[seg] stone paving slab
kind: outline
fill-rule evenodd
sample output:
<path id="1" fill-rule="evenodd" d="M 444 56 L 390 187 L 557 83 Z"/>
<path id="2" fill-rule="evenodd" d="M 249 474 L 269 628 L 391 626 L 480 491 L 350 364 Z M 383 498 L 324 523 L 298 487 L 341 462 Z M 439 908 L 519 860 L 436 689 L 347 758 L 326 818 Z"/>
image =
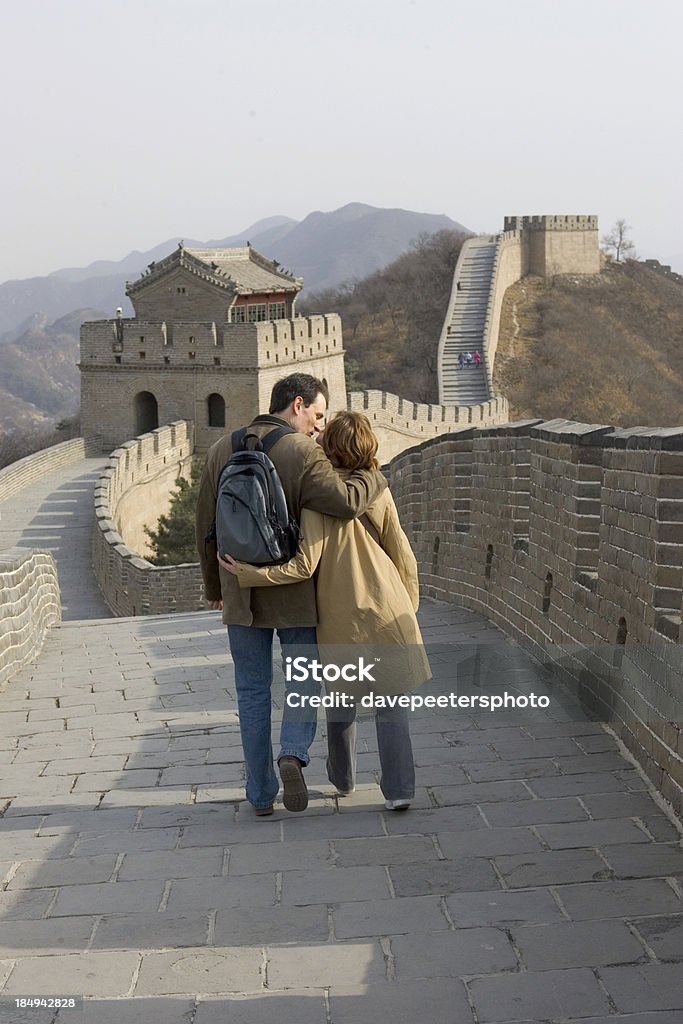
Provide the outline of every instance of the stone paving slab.
<path id="1" fill-rule="evenodd" d="M 681 897 L 679 891 L 665 879 L 640 879 L 632 881 L 611 881 L 580 885 L 563 885 L 555 890 L 568 916 L 575 920 L 595 920 L 620 917 L 625 919 L 642 916 L 681 912 Z"/>
<path id="2" fill-rule="evenodd" d="M 512 927 L 511 934 L 515 947 L 519 950 L 523 962 L 529 970 L 559 970 L 576 967 L 594 967 L 607 965 L 642 962 L 647 959 L 645 947 L 632 933 L 623 921 L 591 921 L 587 922 L 573 922 L 525 927 Z"/>
<path id="3" fill-rule="evenodd" d="M 503 971 L 516 971 L 519 967 L 518 959 L 507 935 L 503 930 L 487 927 L 445 932 L 435 932 L 418 935 L 400 935 L 394 938 L 391 945 L 395 963 L 394 969 L 398 980 L 415 979 L 461 977 L 476 974 L 496 974 Z"/>
<path id="4" fill-rule="evenodd" d="M 105 952 L 94 952 L 69 954 L 55 953 L 48 957 L 22 957 L 15 965 L 1 993 L 11 995 L 93 995 L 104 996 L 130 993 L 134 985 L 139 959 L 138 953 L 109 950 Z"/>
<path id="5" fill-rule="evenodd" d="M 198 1005 L 193 1024 L 264 1024 L 285 1024 L 290 1021 L 294 1024 L 328 1024 L 327 1000 L 322 992 L 304 988 L 300 990 L 295 988 L 287 990 L 286 994 L 261 992 L 258 997 L 242 997 L 235 995 L 225 998 L 202 1000 Z"/>
<path id="6" fill-rule="evenodd" d="M 640 920 L 635 920 L 633 924 L 658 959 L 665 960 L 683 960 L 683 914 L 678 916 L 645 918 Z"/>
<path id="7" fill-rule="evenodd" d="M 350 989 L 343 984 L 333 986 L 330 991 L 331 1018 L 334 1024 L 366 1024 L 370 1021 L 390 1021 L 396 1024 L 414 1024 L 419 1021 L 427 1021 L 431 1024 L 469 1024 L 474 1021 L 464 985 L 457 979 L 434 978 L 427 981 L 412 980 L 405 982 L 398 981 L 363 986 L 361 991 Z"/>
<path id="8" fill-rule="evenodd" d="M 97 999 L 86 1000 L 83 1009 L 71 1010 L 60 1010 L 56 1019 L 56 1024 L 112 1024 L 188 1024 L 192 1021 L 195 1010 L 195 1000 L 191 998 L 162 998 L 115 999 L 111 1000 Z M 27 1019 L 27 1024 L 33 1023 Z"/>
<path id="9" fill-rule="evenodd" d="M 382 935 L 397 935 L 427 932 L 440 932 L 448 929 L 450 924 L 441 899 L 435 895 L 399 898 L 388 900 L 375 900 L 345 903 L 333 908 L 332 919 L 335 937 L 343 939 Z"/>
<path id="10" fill-rule="evenodd" d="M 101 916 L 97 921 L 96 928 L 89 948 L 102 950 L 121 949 L 172 949 L 188 946 L 196 947 L 207 944 L 211 918 L 210 911 L 203 912 L 188 912 L 178 915 L 171 913 L 119 913 Z"/>
<path id="11" fill-rule="evenodd" d="M 681 1010 L 683 1006 L 683 972 L 679 964 L 657 963 L 651 963 L 641 966 L 604 967 L 600 969 L 599 976 L 619 1011 L 630 1013 L 649 1010 Z"/>
<path id="12" fill-rule="evenodd" d="M 555 1018 L 574 1020 L 590 1013 L 610 1013 L 610 1001 L 592 971 L 588 969 L 569 969 L 557 971 L 542 971 L 519 974 L 495 975 L 474 980 L 468 985 L 476 1014 L 481 1024 L 502 1024 L 509 1021 L 544 1021 Z"/>
<path id="13" fill-rule="evenodd" d="M 259 948 L 252 949 L 215 946 L 211 949 L 200 947 L 176 950 L 169 952 L 150 952 L 143 955 L 135 990 L 138 995 L 174 995 L 200 991 L 205 994 L 226 992 L 259 993 L 263 986 L 263 959 Z"/>
<path id="14" fill-rule="evenodd" d="M 0 824 L 0 996 L 41 985 L 88 996 L 85 1011 L 61 1012 L 48 1024 L 177 1024 L 266 1024 L 288 1020 L 329 1024 L 392 1019 L 398 1024 L 491 1024 L 581 1021 L 671 1024 L 678 1009 L 683 937 L 682 853 L 678 831 L 608 733 L 558 701 L 556 717 L 418 713 L 414 723 L 420 792 L 412 810 L 399 816 L 383 809 L 373 721 L 359 721 L 361 777 L 353 800 L 337 800 L 325 777 L 324 723 L 312 749 L 310 810 L 290 815 L 279 805 L 269 819 L 256 819 L 246 803 L 230 663 L 217 615 L 204 614 L 66 624 L 49 636 L 38 662 L 23 669 L 3 694 Z M 475 677 L 469 652 L 496 645 L 492 665 L 509 649 L 510 676 L 520 688 L 540 689 L 536 669 L 487 622 L 465 610 L 426 603 L 420 613 L 425 640 L 438 646 L 439 686 Z M 282 683 L 275 682 L 276 716 L 282 701 Z"/>

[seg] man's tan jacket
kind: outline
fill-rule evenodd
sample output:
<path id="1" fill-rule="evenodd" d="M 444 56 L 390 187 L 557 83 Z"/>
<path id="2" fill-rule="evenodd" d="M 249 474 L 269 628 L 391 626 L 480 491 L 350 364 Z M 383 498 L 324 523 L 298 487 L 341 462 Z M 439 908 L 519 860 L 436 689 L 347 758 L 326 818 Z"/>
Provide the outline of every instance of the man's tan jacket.
<path id="1" fill-rule="evenodd" d="M 197 547 L 208 601 L 223 600 L 223 623 L 263 627 L 313 626 L 317 624 L 315 585 L 313 579 L 272 588 L 240 588 L 237 579 L 218 565 L 215 544 L 205 541 L 215 517 L 217 487 L 220 474 L 232 454 L 231 437 L 227 434 L 210 448 L 201 480 L 196 513 Z M 276 442 L 268 453 L 281 479 L 291 514 L 298 520 L 304 507 L 344 519 L 350 519 L 362 514 L 386 487 L 386 481 L 376 472 L 359 470 L 342 479 L 332 466 L 319 444 L 306 434 L 289 433 Z M 247 429 L 262 438 L 273 429 L 287 422 L 274 415 L 257 416 Z"/>

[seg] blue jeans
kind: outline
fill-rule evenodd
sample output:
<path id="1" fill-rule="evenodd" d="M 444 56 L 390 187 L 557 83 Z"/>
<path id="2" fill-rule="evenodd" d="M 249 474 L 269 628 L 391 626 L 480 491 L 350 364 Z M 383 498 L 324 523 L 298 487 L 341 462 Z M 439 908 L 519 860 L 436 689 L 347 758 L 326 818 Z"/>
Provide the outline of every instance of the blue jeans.
<path id="1" fill-rule="evenodd" d="M 376 709 L 375 722 L 381 771 L 380 788 L 385 798 L 390 800 L 413 799 L 415 792 L 415 770 L 410 736 L 408 709 L 399 707 Z M 342 792 L 349 792 L 355 787 L 357 730 L 356 721 L 356 707 L 348 708 L 337 708 L 326 711 L 328 740 L 327 774 L 332 784 Z"/>
<path id="2" fill-rule="evenodd" d="M 252 626 L 228 625 L 228 637 L 235 670 L 235 681 L 241 736 L 246 766 L 246 798 L 256 808 L 267 807 L 273 803 L 279 789 L 279 782 L 274 770 L 271 736 L 271 689 L 273 678 L 273 629 Z M 308 751 L 315 736 L 317 723 L 317 709 L 291 709 L 285 699 L 280 734 L 280 751 L 277 757 L 296 756 L 305 766 L 310 762 Z M 304 657 L 311 661 L 318 658 L 315 627 L 277 628 L 282 651 L 283 671 L 286 657 Z M 306 682 L 285 682 L 285 696 L 290 692 L 318 696 L 320 692 L 320 683 L 310 680 Z"/>

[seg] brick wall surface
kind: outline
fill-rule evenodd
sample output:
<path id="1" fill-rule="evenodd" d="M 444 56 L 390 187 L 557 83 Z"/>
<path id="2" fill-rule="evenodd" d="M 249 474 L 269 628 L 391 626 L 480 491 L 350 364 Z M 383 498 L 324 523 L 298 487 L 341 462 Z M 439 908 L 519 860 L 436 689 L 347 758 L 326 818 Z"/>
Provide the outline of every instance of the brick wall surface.
<path id="1" fill-rule="evenodd" d="M 463 432 L 433 439 L 392 459 L 389 469 L 392 491 L 419 561 L 423 593 L 441 600 L 454 600 L 481 612 L 519 642 L 530 648 L 584 703 L 614 727 L 655 784 L 680 814 L 683 807 L 683 670 L 681 617 L 683 597 L 683 429 L 651 430 L 636 427 L 628 430 L 558 421 L 534 421 Z"/>
<path id="2" fill-rule="evenodd" d="M 193 450 L 193 424 L 179 421 L 142 436 L 115 450 L 95 489 L 95 509 L 96 523 L 93 534 L 93 564 L 98 583 L 107 604 L 114 614 L 121 616 L 155 614 L 196 610 L 204 608 L 202 579 L 198 564 L 163 567 L 153 566 L 125 543 L 117 526 L 120 504 L 132 491 L 138 504 L 146 503 L 144 485 L 146 481 L 155 481 L 157 486 L 164 467 L 168 467 L 170 486 L 180 470 L 187 471 Z"/>
<path id="3" fill-rule="evenodd" d="M 61 621 L 61 608 L 56 566 L 52 555 L 42 551 L 13 548 L 0 552 L 0 690 L 7 680 L 40 651 L 48 628 Z"/>

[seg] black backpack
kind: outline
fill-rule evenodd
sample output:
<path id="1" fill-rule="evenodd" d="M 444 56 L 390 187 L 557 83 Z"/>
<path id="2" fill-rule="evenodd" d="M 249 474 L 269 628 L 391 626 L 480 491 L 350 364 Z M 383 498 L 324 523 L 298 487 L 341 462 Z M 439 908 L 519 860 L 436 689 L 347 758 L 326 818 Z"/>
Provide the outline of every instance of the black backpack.
<path id="1" fill-rule="evenodd" d="M 284 425 L 271 430 L 262 441 L 245 427 L 234 432 L 231 437 L 233 454 L 222 470 L 218 480 L 215 525 L 215 536 L 218 553 L 231 555 L 236 560 L 256 565 L 276 565 L 289 561 L 297 551 L 300 533 L 298 523 L 290 514 L 280 478 L 268 454 L 273 445 L 286 434 L 295 432 L 291 427 Z M 249 440 L 256 440 L 253 448 L 246 447 Z"/>

